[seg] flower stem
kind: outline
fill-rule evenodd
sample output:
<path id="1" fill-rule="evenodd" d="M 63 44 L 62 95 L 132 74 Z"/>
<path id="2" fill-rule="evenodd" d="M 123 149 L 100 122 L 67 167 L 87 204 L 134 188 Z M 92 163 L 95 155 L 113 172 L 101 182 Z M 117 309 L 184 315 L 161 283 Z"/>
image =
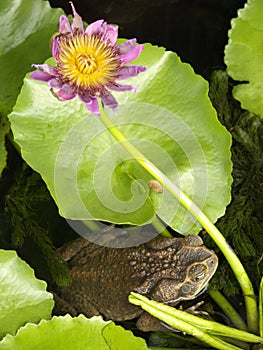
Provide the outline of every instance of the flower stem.
<path id="1" fill-rule="evenodd" d="M 101 104 L 100 105 L 100 118 L 102 122 L 111 134 L 134 159 L 150 174 L 161 184 L 186 208 L 208 233 L 218 246 L 228 261 L 237 279 L 243 292 L 245 301 L 248 327 L 250 331 L 256 333 L 258 330 L 258 316 L 256 298 L 254 293 L 252 284 L 243 266 L 238 258 L 221 233 L 197 205 L 183 192 L 164 174 L 138 150 L 120 131 L 105 112 Z"/>

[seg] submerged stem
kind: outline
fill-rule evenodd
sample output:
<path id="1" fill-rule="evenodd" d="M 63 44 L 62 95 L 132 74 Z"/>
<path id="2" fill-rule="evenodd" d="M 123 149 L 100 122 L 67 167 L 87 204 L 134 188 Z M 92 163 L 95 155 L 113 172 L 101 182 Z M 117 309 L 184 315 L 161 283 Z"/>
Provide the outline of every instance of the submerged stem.
<path id="1" fill-rule="evenodd" d="M 218 246 L 226 258 L 230 265 L 240 285 L 244 295 L 247 317 L 248 327 L 250 331 L 256 333 L 258 330 L 258 316 L 256 300 L 252 284 L 243 266 L 238 258 L 221 233 L 197 205 L 183 192 L 164 174 L 150 161 L 127 139 L 115 125 L 105 112 L 102 106 L 100 106 L 100 118 L 103 123 L 111 134 L 134 159 L 150 174 L 161 184 L 186 208 L 208 233 Z"/>

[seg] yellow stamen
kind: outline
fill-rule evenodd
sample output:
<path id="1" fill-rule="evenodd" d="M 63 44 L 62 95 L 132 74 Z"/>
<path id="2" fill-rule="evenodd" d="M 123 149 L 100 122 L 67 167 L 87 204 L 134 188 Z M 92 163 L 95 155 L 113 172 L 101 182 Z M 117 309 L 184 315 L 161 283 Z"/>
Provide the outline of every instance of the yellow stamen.
<path id="1" fill-rule="evenodd" d="M 60 53 L 59 58 L 60 63 L 59 66 L 59 70 L 64 79 L 74 85 L 84 88 L 97 89 L 102 87 L 109 83 L 113 83 L 119 68 L 119 62 L 117 54 L 112 47 L 98 37 L 97 36 L 77 35 L 72 38 L 68 38 L 59 42 Z"/>

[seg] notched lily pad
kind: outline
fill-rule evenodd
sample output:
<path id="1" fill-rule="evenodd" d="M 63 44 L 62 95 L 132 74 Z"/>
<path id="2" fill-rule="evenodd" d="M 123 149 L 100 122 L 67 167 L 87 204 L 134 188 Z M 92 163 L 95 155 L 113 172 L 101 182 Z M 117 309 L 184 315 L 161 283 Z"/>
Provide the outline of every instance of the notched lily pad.
<path id="1" fill-rule="evenodd" d="M 23 158 L 32 167 L 41 174 L 58 206 L 61 215 L 69 219 L 82 220 L 96 219 L 121 224 L 125 223 L 139 225 L 151 222 L 157 213 L 169 226 L 182 233 L 200 231 L 200 226 L 170 194 L 167 190 L 157 194 L 149 188 L 149 182 L 154 178 L 140 167 L 104 127 L 99 118 L 89 114 L 85 106 L 77 99 L 66 102 L 59 101 L 54 98 L 46 85 L 26 77 L 15 108 L 9 116 L 16 142 L 20 145 Z M 230 198 L 231 173 L 230 146 L 231 140 L 230 135 L 219 122 L 208 97 L 208 84 L 204 79 L 194 73 L 190 65 L 181 62 L 176 54 L 146 43 L 142 55 L 134 62 L 148 67 L 146 72 L 130 80 L 140 89 L 137 94 L 132 92 L 115 94 L 120 104 L 119 112 L 114 114 L 109 111 L 114 122 L 128 139 L 203 209 L 213 222 L 223 214 Z"/>
<path id="2" fill-rule="evenodd" d="M 42 320 L 38 325 L 32 324 L 28 324 L 24 327 L 20 328 L 16 336 L 7 335 L 0 343 L 0 350 L 32 350 L 38 349 L 75 350 L 75 349 L 82 350 L 90 349 L 103 350 L 115 350 L 119 349 L 136 350 L 147 350 L 146 342 L 142 339 L 134 336 L 131 332 L 126 330 L 110 321 L 104 322 L 101 317 L 93 317 L 89 319 L 82 315 L 75 318 L 67 315 L 63 317 L 54 317 L 49 321 Z"/>

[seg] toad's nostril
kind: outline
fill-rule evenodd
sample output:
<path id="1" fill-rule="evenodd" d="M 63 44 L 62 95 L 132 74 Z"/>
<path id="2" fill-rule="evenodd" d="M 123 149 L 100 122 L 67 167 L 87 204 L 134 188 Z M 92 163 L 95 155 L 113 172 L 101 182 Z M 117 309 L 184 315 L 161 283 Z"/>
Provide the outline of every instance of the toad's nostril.
<path id="1" fill-rule="evenodd" d="M 214 258 L 209 259 L 207 263 L 210 268 L 213 268 L 217 266 L 218 262 L 218 260 L 217 259 L 213 257 Z"/>

